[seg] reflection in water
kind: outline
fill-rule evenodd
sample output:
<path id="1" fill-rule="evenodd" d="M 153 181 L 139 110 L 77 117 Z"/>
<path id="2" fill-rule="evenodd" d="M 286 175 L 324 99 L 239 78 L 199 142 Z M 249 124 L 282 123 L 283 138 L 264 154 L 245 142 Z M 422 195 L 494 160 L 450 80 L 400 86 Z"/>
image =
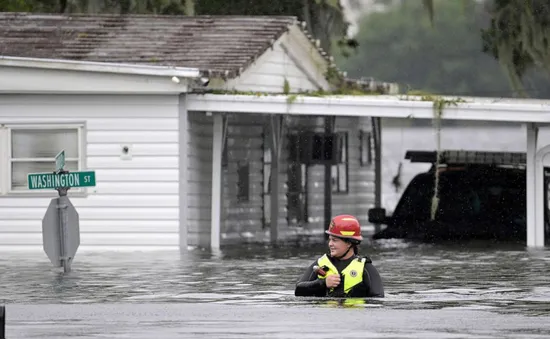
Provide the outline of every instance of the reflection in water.
<path id="1" fill-rule="evenodd" d="M 421 245 L 386 239 L 360 249 L 370 256 L 384 279 L 386 295 L 385 299 L 323 299 L 294 297 L 294 284 L 311 261 L 325 251 L 324 246 L 302 248 L 295 246 L 276 248 L 261 246 L 249 246 L 227 249 L 213 258 L 207 251 L 195 250 L 181 255 L 177 252 L 81 252 L 77 254 L 70 273 L 64 274 L 61 269 L 53 268 L 44 253 L 3 252 L 0 261 L 0 299 L 7 304 L 120 304 L 167 303 L 177 305 L 211 305 L 218 305 L 209 317 L 223 318 L 227 311 L 224 305 L 256 308 L 255 314 L 262 322 L 275 309 L 285 308 L 289 310 L 304 307 L 335 312 L 345 309 L 371 310 L 384 318 L 405 310 L 408 317 L 415 316 L 422 318 L 424 310 L 455 310 L 462 316 L 473 310 L 492 312 L 495 316 L 512 314 L 531 317 L 546 316 L 550 311 L 550 251 L 526 250 L 523 245 L 476 243 L 464 245 Z M 401 322 L 394 325 L 396 330 L 407 331 Z M 510 328 L 507 334 L 522 328 Z"/>

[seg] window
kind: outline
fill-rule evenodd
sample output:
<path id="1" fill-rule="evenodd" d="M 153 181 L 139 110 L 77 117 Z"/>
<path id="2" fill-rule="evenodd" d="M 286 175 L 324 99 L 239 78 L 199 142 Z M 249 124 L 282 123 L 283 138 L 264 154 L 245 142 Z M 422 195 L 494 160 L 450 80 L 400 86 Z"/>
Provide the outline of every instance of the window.
<path id="1" fill-rule="evenodd" d="M 361 166 L 367 166 L 371 165 L 373 161 L 372 148 L 371 139 L 372 141 L 372 136 L 371 132 L 369 132 L 361 130 L 360 133 L 360 162 Z"/>
<path id="2" fill-rule="evenodd" d="M 343 133 L 338 146 L 340 147 L 340 160 L 338 164 L 332 166 L 331 170 L 331 174 L 332 192 L 339 193 L 348 193 L 348 137 L 347 133 Z"/>
<path id="3" fill-rule="evenodd" d="M 52 172 L 55 167 L 55 157 L 61 150 L 65 150 L 66 163 L 64 168 L 69 171 L 77 171 L 82 170 L 82 145 L 83 125 L 7 125 L 3 127 L 4 153 L 2 167 L 8 169 L 7 175 L 3 177 L 2 193 L 19 193 L 28 192 L 27 173 Z M 82 192 L 80 188 L 72 188 L 69 192 Z M 41 190 L 33 193 L 45 192 Z"/>
<path id="4" fill-rule="evenodd" d="M 308 222 L 308 204 L 307 179 L 308 181 L 307 172 L 307 167 L 305 164 L 293 163 L 288 164 L 288 173 L 287 171 L 288 179 L 287 184 L 288 188 L 287 197 L 287 219 L 289 224 L 293 224 L 300 225 Z"/>
<path id="5" fill-rule="evenodd" d="M 288 145 L 289 155 L 287 171 L 287 223 L 290 225 L 302 225 L 308 223 L 308 168 L 306 164 L 300 163 L 298 158 L 294 157 L 292 150 L 296 150 L 299 149 L 299 138 L 296 138 L 297 132 L 290 132 L 288 135 Z"/>
<path id="6" fill-rule="evenodd" d="M 238 166 L 237 173 L 238 178 L 237 185 L 237 196 L 238 202 L 249 202 L 249 162 L 240 162 Z"/>

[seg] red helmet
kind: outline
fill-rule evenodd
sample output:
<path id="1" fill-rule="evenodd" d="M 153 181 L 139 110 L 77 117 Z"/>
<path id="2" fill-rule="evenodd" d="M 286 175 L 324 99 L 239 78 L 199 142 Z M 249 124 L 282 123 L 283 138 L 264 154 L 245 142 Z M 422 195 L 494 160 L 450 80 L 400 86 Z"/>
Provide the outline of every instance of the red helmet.
<path id="1" fill-rule="evenodd" d="M 325 233 L 341 238 L 349 239 L 353 239 L 358 241 L 362 241 L 363 239 L 359 222 L 354 216 L 350 215 L 339 215 L 334 217 L 331 221 L 329 228 Z"/>

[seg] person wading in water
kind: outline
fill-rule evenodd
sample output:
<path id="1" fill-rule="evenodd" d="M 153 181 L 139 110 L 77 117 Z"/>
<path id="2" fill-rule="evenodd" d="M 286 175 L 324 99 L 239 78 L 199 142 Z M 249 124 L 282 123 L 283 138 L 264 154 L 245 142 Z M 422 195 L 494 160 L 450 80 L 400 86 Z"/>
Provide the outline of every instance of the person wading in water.
<path id="1" fill-rule="evenodd" d="M 384 297 L 384 290 L 382 280 L 378 271 L 372 264 L 371 258 L 359 256 L 358 247 L 362 240 L 360 224 L 353 215 L 339 215 L 332 219 L 329 229 L 325 231 L 329 236 L 329 254 L 324 254 L 310 265 L 296 284 L 295 296 L 335 297 L 340 298 Z"/>

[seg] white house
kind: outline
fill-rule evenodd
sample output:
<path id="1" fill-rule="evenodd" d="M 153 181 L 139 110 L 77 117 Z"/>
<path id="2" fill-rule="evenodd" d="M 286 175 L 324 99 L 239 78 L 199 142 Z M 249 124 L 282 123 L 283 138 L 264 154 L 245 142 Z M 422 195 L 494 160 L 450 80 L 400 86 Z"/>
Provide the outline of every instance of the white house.
<path id="1" fill-rule="evenodd" d="M 59 15 L 0 13 L 0 247 L 42 248 L 41 221 L 49 201 L 57 193 L 27 191 L 26 173 L 53 170 L 55 154 L 64 147 L 71 169 L 96 170 L 97 187 L 70 191 L 70 197 L 80 214 L 81 246 L 89 248 L 186 248 L 190 245 L 216 249 L 225 244 L 254 241 L 273 242 L 309 235 L 321 238 L 331 213 L 353 213 L 366 225 L 368 208 L 380 204 L 380 118 L 434 119 L 433 102 L 422 98 L 388 95 L 396 90 L 391 84 L 347 81 L 333 66 L 330 57 L 311 40 L 294 17 L 211 17 Z M 537 146 L 537 128 L 550 122 L 549 104 L 542 101 L 498 101 L 466 97 L 465 101 L 444 109 L 443 119 L 478 121 L 504 121 L 524 125 L 527 140 L 528 246 L 544 246 L 543 203 L 542 170 L 550 148 Z M 382 94 L 365 96 L 298 94 L 339 89 L 336 81 Z"/>
<path id="2" fill-rule="evenodd" d="M 41 221 L 50 200 L 58 192 L 27 190 L 27 173 L 53 171 L 55 153 L 65 148 L 69 170 L 96 170 L 97 187 L 70 190 L 69 195 L 80 215 L 81 247 L 163 248 L 195 246 L 218 247 L 224 244 L 254 241 L 277 241 L 310 234 L 321 235 L 326 223 L 325 204 L 334 212 L 356 214 L 366 225 L 367 211 L 376 201 L 372 128 L 371 117 L 330 117 L 252 114 L 241 114 L 226 110 L 221 113 L 190 109 L 186 93 L 218 92 L 297 93 L 335 89 L 329 80 L 339 74 L 328 56 L 293 17 L 208 17 L 72 15 L 1 13 L 0 21 L 0 246 L 42 248 Z M 305 165 L 296 157 L 297 135 L 307 135 L 299 142 L 309 141 L 325 130 L 339 132 L 338 165 Z M 346 82 L 374 92 L 387 93 L 396 89 L 390 84 L 367 82 Z M 331 190 L 325 191 L 325 170 L 329 170 Z M 270 177 L 271 168 L 280 175 Z"/>

